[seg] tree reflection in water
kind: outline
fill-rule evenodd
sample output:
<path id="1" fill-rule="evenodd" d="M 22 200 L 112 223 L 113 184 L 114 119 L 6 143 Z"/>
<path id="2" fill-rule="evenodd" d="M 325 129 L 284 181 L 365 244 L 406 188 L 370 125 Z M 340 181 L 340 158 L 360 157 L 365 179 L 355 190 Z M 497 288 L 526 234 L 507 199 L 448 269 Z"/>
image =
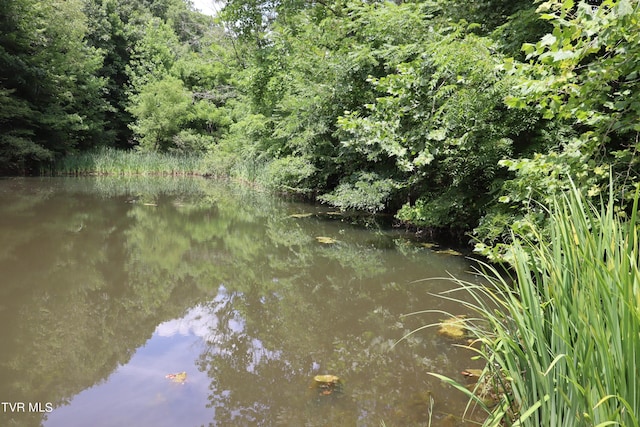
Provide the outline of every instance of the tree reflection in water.
<path id="1" fill-rule="evenodd" d="M 434 396 L 436 418 L 463 411 L 465 400 L 426 374 L 432 370 L 452 376 L 468 366 L 470 355 L 455 349 L 451 343 L 430 331 L 415 335 L 393 348 L 392 344 L 416 326 L 438 321 L 439 315 L 403 318 L 402 314 L 432 308 L 460 314 L 460 308 L 430 295 L 451 288 L 448 280 L 414 281 L 429 277 L 464 276 L 469 264 L 458 258 L 436 254 L 416 244 L 399 231 L 372 231 L 353 227 L 345 220 L 327 220 L 322 207 L 288 203 L 253 191 L 204 180 L 137 180 L 92 179 L 88 180 L 25 180 L 2 184 L 0 211 L 2 246 L 0 264 L 6 283 L 0 290 L 5 309 L 1 310 L 0 391 L 1 400 L 50 401 L 61 407 L 81 391 L 107 380 L 119 366 L 126 366 L 137 349 L 147 342 L 158 325 L 189 313 L 183 320 L 197 326 L 205 344 L 197 360 L 198 368 L 209 377 L 209 405 L 216 410 L 210 425 L 380 425 L 426 425 L 429 396 Z M 310 386 L 316 374 L 335 374 L 343 380 L 343 392 L 320 397 Z M 312 215 L 291 216 L 302 211 Z"/>

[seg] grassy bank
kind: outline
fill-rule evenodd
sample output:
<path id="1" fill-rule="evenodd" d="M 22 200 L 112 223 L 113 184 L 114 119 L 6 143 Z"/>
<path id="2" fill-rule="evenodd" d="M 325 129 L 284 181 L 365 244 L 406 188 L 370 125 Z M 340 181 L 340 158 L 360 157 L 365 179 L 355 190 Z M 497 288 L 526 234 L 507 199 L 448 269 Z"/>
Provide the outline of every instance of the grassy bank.
<path id="1" fill-rule="evenodd" d="M 145 175 L 208 175 L 205 159 L 200 155 L 174 154 L 166 153 L 129 151 L 107 148 L 98 150 L 70 155 L 63 158 L 53 165 L 52 175 L 118 175 L 122 176 Z"/>
<path id="2" fill-rule="evenodd" d="M 552 426 L 638 426 L 640 414 L 640 288 L 638 224 L 636 214 L 638 206 L 637 195 L 631 219 L 617 214 L 613 201 L 604 202 L 598 207 L 589 205 L 579 191 L 575 190 L 556 201 L 551 210 L 551 225 L 544 237 L 540 231 L 534 240 L 549 243 L 540 245 L 521 237 L 514 244 L 514 285 L 500 278 L 495 269 L 487 265 L 487 274 L 495 284 L 495 289 L 489 290 L 470 283 L 461 283 L 463 289 L 476 296 L 476 303 L 469 304 L 479 315 L 468 325 L 480 344 L 478 352 L 487 362 L 487 367 L 479 383 L 485 390 L 484 396 L 480 396 L 479 387 L 471 398 L 490 415 L 485 425 Z M 497 406 L 486 405 L 486 394 L 501 396 Z"/>
<path id="3" fill-rule="evenodd" d="M 68 155 L 53 164 L 50 169 L 41 173 L 47 175 L 78 176 L 99 175 L 128 176 L 212 176 L 228 178 L 253 185 L 274 190 L 281 190 L 281 185 L 271 175 L 268 161 L 257 160 L 250 156 L 243 157 L 214 150 L 208 153 L 188 154 L 145 152 L 133 150 L 121 150 L 110 148 L 102 149 Z"/>

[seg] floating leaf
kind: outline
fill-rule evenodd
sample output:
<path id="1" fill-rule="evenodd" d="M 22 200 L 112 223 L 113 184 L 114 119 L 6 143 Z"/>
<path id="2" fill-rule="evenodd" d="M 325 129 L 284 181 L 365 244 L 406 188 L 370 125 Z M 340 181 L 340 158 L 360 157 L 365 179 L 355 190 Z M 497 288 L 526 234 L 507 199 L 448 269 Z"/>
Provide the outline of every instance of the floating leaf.
<path id="1" fill-rule="evenodd" d="M 449 338 L 458 339 L 464 337 L 466 333 L 465 325 L 464 316 L 456 316 L 445 320 L 440 323 L 440 327 L 438 331 L 439 334 Z"/>
<path id="2" fill-rule="evenodd" d="M 334 375 L 318 375 L 314 377 L 314 381 L 318 383 L 335 383 L 341 380 L 340 379 L 339 377 Z"/>
<path id="3" fill-rule="evenodd" d="M 445 249 L 443 250 L 436 250 L 435 252 L 439 254 L 452 255 L 456 256 L 460 256 L 463 254 L 459 252 L 452 249 Z"/>
<path id="4" fill-rule="evenodd" d="M 322 396 L 328 396 L 336 392 L 342 392 L 342 383 L 341 379 L 337 376 L 333 375 L 318 375 L 314 377 L 314 381 L 311 388 L 317 390 L 318 394 Z"/>
<path id="5" fill-rule="evenodd" d="M 477 380 L 481 375 L 483 371 L 482 369 L 467 369 L 463 371 L 460 373 L 465 377 Z"/>
<path id="6" fill-rule="evenodd" d="M 173 374 L 169 374 L 165 376 L 165 378 L 170 379 L 175 383 L 184 384 L 186 381 L 187 377 L 187 373 L 183 371 L 183 372 Z"/>
<path id="7" fill-rule="evenodd" d="M 291 218 L 295 218 L 297 219 L 301 218 L 305 218 L 310 217 L 314 215 L 313 213 L 300 213 L 298 214 L 292 214 L 287 217 Z"/>
<path id="8" fill-rule="evenodd" d="M 333 238 L 324 236 L 318 236 L 314 238 L 320 243 L 325 244 L 333 244 L 337 242 L 337 240 Z"/>

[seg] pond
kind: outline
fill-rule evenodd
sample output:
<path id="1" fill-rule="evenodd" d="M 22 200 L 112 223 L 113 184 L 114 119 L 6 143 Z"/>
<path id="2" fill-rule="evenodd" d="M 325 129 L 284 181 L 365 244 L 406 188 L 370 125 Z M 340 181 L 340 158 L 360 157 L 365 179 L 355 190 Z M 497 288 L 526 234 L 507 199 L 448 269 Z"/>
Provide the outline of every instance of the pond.
<path id="1" fill-rule="evenodd" d="M 477 366 L 470 352 L 455 345 L 465 343 L 438 335 L 437 328 L 426 328 L 402 340 L 409 331 L 447 318 L 443 312 L 406 316 L 420 310 L 437 310 L 457 315 L 466 314 L 460 305 L 434 295 L 455 287 L 447 275 L 478 282 L 465 258 L 424 246 L 401 230 L 365 227 L 322 206 L 289 202 L 245 187 L 199 178 L 28 178 L 0 180 L 0 423 L 4 426 L 294 426 L 460 426 L 467 398 L 428 374 L 433 371 L 463 381 L 459 371 Z M 340 379 L 329 387 L 313 383 L 316 375 L 334 375 Z"/>

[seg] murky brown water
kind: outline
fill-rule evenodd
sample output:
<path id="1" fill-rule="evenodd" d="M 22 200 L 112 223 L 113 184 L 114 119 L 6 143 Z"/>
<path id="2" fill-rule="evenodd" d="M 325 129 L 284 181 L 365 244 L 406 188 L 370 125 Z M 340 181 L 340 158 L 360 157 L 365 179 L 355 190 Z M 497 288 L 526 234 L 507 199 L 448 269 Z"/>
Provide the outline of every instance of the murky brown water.
<path id="1" fill-rule="evenodd" d="M 460 370 L 474 366 L 469 352 L 456 348 L 453 341 L 437 335 L 435 328 L 424 329 L 392 348 L 393 344 L 414 328 L 441 320 L 444 314 L 403 315 L 428 308 L 462 315 L 461 306 L 431 295 L 456 286 L 444 279 L 422 280 L 452 275 L 475 281 L 464 258 L 432 252 L 399 231 L 366 230 L 343 220 L 329 219 L 326 208 L 285 202 L 247 189 L 200 179 L 141 179 L 90 178 L 84 179 L 0 179 L 0 425 L 62 427 L 85 426 L 381 426 L 429 425 L 430 405 L 432 426 L 457 425 L 466 403 L 465 398 L 427 374 L 431 371 L 458 378 Z M 342 391 L 324 395 L 309 387 L 315 374 L 334 374 L 342 379 Z M 178 383 L 164 376 L 186 371 L 186 380 Z M 336 239 L 334 243 L 321 243 L 317 237 Z"/>

